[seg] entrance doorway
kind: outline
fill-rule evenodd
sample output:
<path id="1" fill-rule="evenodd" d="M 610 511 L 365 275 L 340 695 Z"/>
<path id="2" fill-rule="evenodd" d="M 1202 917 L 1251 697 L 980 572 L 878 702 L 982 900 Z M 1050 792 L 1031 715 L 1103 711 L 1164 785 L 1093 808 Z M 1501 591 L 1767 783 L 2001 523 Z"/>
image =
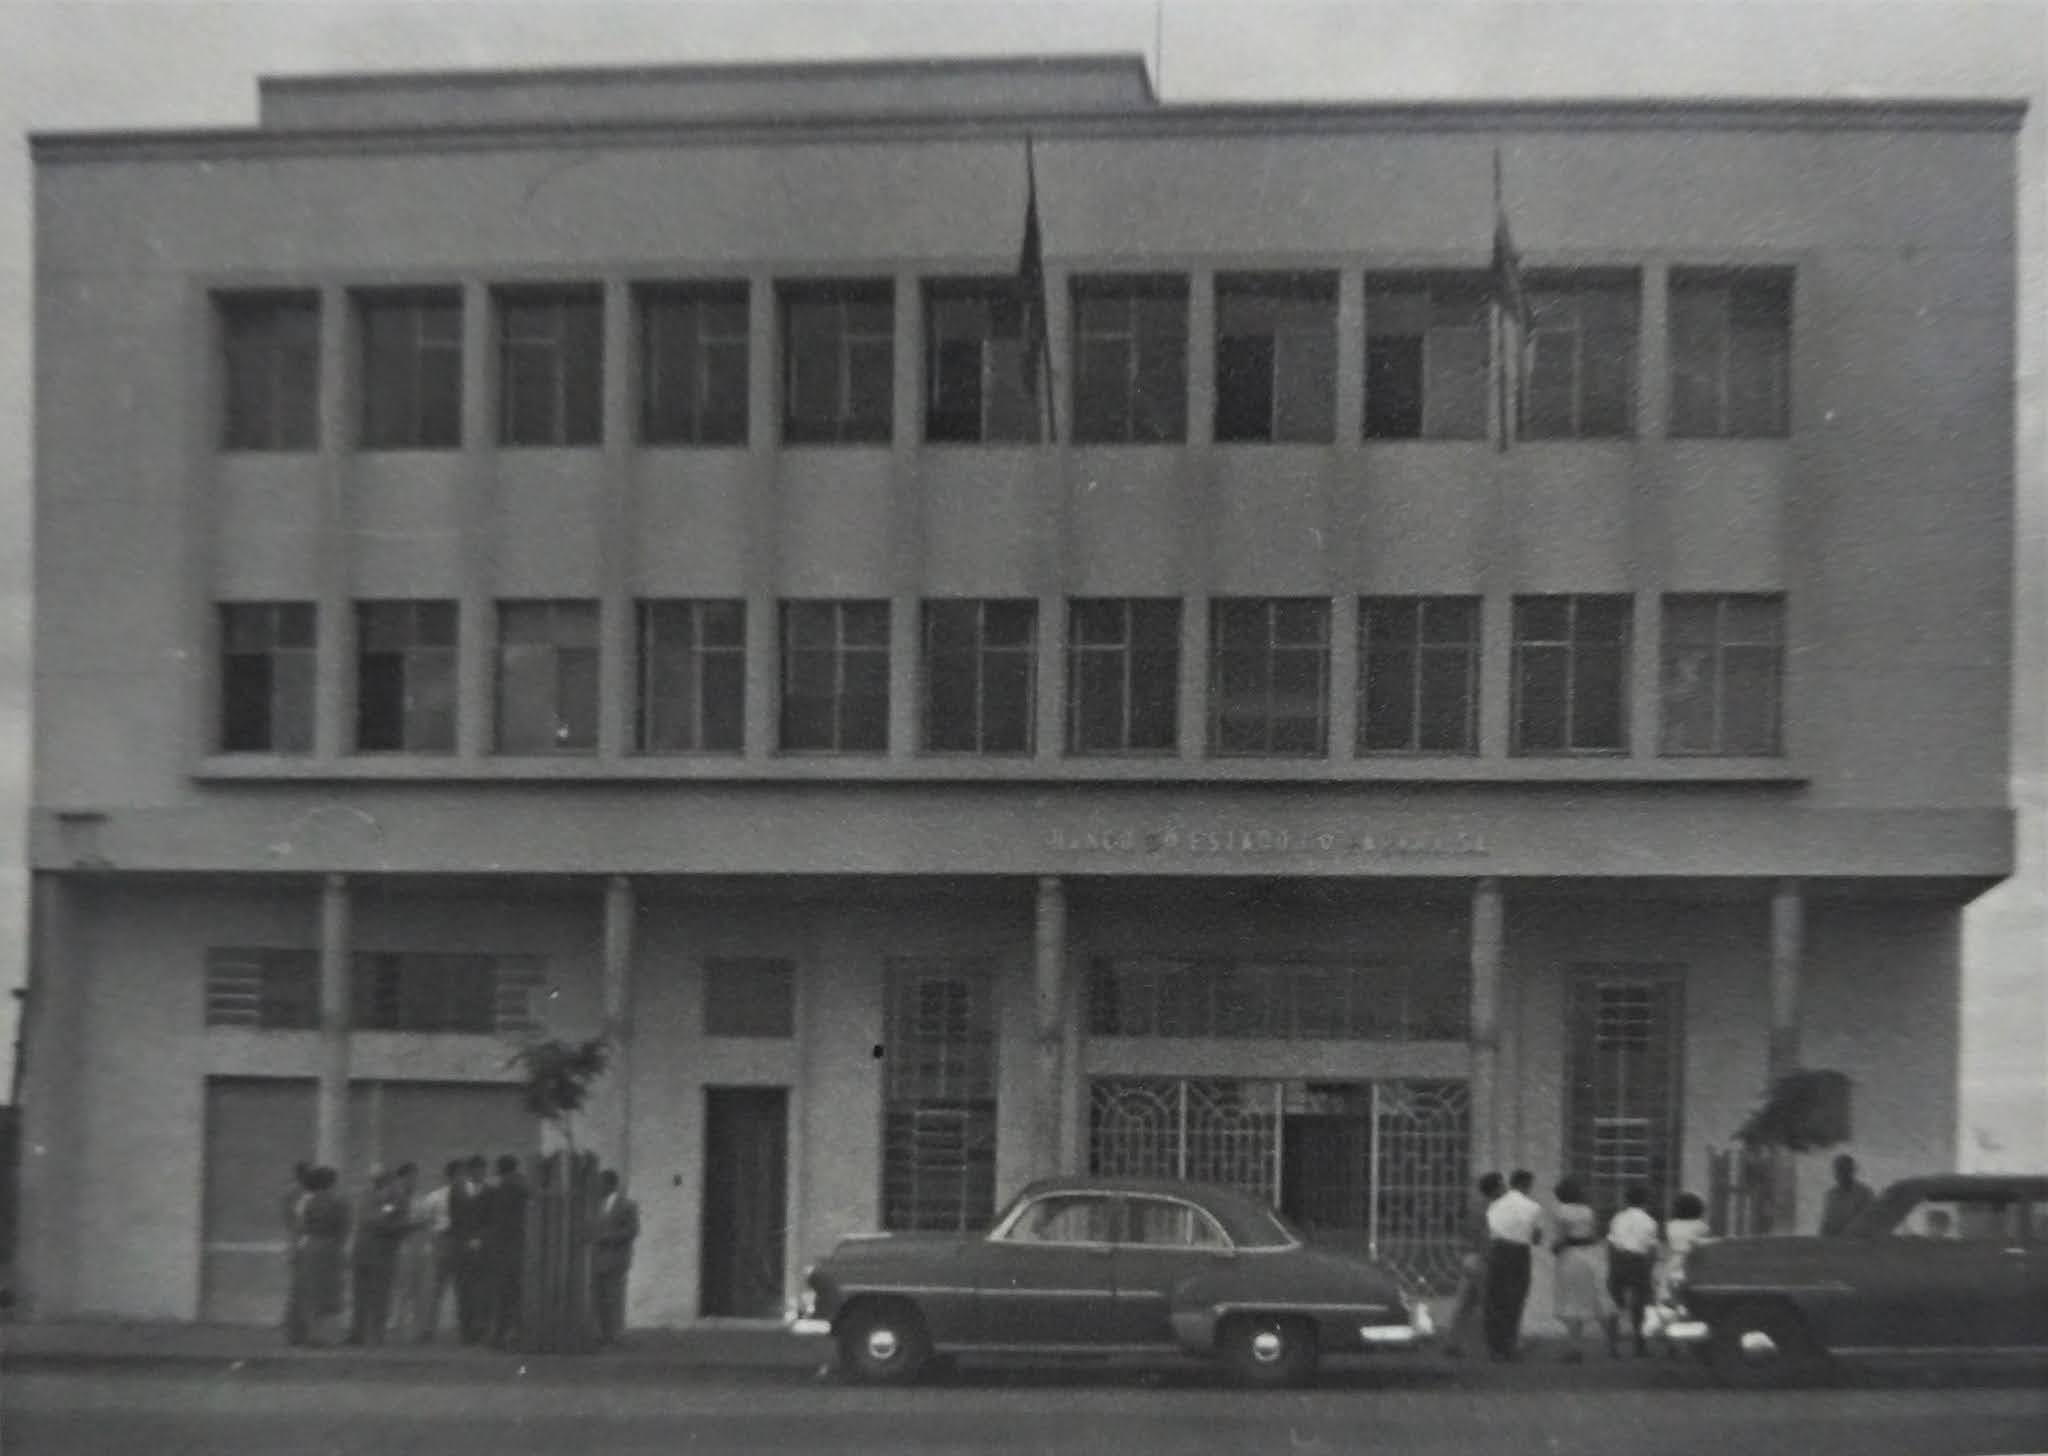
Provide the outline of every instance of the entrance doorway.
<path id="1" fill-rule="evenodd" d="M 786 1264 L 788 1099 L 787 1088 L 706 1088 L 706 1107 L 700 1283 L 701 1313 L 707 1317 L 776 1318 L 782 1313 Z"/>

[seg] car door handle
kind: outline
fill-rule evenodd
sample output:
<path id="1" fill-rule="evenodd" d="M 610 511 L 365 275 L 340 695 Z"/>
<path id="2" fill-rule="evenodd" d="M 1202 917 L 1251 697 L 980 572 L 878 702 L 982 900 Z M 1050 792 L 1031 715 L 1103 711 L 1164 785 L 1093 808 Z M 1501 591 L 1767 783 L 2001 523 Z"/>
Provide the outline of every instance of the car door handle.
<path id="1" fill-rule="evenodd" d="M 2009 1247 L 2002 1250 L 2003 1254 L 2008 1257 L 2025 1257 L 2028 1251 L 2023 1247 Z"/>

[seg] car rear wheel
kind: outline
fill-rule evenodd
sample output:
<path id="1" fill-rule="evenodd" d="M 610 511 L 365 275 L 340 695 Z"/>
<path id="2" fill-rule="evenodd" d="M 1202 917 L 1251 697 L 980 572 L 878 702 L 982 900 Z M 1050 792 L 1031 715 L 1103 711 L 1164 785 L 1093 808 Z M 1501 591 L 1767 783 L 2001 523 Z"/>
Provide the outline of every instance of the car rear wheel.
<path id="1" fill-rule="evenodd" d="M 1755 1389 L 1784 1387 L 1812 1379 L 1820 1367 L 1822 1355 L 1796 1311 L 1782 1303 L 1757 1301 L 1741 1304 L 1713 1322 L 1706 1354 L 1710 1367 L 1719 1379 L 1732 1386 Z"/>
<path id="2" fill-rule="evenodd" d="M 868 1383 L 900 1383 L 910 1381 L 924 1369 L 931 1356 L 930 1339 L 917 1309 L 904 1301 L 863 1301 L 840 1318 L 837 1335 L 842 1370 L 852 1378 Z"/>
<path id="3" fill-rule="evenodd" d="M 1260 1316 L 1237 1316 L 1226 1322 L 1218 1334 L 1218 1353 L 1235 1382 L 1252 1388 L 1277 1389 L 1305 1384 L 1314 1374 L 1318 1355 L 1313 1328 L 1302 1320 Z"/>

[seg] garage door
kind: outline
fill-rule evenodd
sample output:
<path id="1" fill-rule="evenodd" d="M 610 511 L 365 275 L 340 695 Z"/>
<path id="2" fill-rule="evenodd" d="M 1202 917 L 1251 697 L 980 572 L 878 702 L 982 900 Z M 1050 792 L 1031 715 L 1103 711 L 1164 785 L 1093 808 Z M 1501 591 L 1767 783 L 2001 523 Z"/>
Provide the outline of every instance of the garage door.
<path id="1" fill-rule="evenodd" d="M 314 1083 L 309 1079 L 216 1078 L 207 1082 L 201 1314 L 205 1320 L 234 1323 L 275 1323 L 281 1319 L 286 1285 L 286 1245 L 281 1211 L 293 1164 L 310 1156 L 315 1140 Z M 372 1167 L 412 1161 L 436 1178 L 447 1159 L 473 1154 L 530 1153 L 537 1149 L 537 1127 L 521 1106 L 518 1088 L 502 1085 L 417 1082 L 371 1082 L 352 1085 L 348 1166 L 343 1172 L 343 1190 L 353 1196 Z"/>

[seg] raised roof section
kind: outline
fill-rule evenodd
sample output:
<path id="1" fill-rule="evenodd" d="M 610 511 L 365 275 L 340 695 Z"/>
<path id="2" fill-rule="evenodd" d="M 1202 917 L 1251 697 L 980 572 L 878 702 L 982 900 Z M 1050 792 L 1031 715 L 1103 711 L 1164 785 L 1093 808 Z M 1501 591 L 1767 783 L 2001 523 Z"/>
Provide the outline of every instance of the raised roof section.
<path id="1" fill-rule="evenodd" d="M 773 121 L 815 119 L 1130 113 L 1153 110 L 1157 103 L 1144 61 L 1138 56 L 1032 57 L 509 71 L 460 71 L 262 78 L 259 123 L 265 131 L 332 131 Z"/>

